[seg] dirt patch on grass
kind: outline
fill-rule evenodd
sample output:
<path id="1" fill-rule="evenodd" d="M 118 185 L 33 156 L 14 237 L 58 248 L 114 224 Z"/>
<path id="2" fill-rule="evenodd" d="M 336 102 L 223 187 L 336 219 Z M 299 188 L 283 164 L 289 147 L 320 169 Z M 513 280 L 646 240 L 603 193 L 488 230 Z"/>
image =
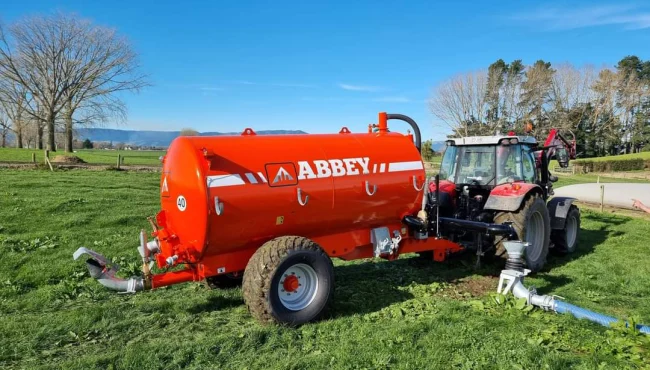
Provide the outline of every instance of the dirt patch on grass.
<path id="1" fill-rule="evenodd" d="M 493 276 L 473 276 L 456 280 L 452 282 L 453 290 L 456 295 L 460 298 L 468 298 L 481 297 L 491 292 L 497 291 L 498 278 Z"/>
<path id="2" fill-rule="evenodd" d="M 58 155 L 51 159 L 52 164 L 53 163 L 72 164 L 82 164 L 86 163 L 85 161 L 78 157 L 73 155 Z"/>

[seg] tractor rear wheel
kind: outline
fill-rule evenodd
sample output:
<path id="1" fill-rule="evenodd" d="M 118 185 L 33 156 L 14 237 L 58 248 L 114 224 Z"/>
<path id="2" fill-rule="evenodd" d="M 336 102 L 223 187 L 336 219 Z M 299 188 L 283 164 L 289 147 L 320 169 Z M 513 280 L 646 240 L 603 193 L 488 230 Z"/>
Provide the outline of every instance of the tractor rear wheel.
<path id="1" fill-rule="evenodd" d="M 580 230 L 580 214 L 579 210 L 575 205 L 571 205 L 567 214 L 564 228 L 560 230 L 552 230 L 551 238 L 554 243 L 554 249 L 561 253 L 570 253 L 574 252 L 576 248 Z"/>
<path id="2" fill-rule="evenodd" d="M 319 319 L 325 312 L 333 296 L 334 281 L 333 264 L 325 252 L 314 242 L 306 238 L 297 236 L 284 236 L 269 241 L 257 250 L 248 263 L 244 274 L 242 290 L 245 302 L 252 316 L 262 322 L 275 322 L 292 326 L 296 326 Z"/>
<path id="3" fill-rule="evenodd" d="M 526 249 L 525 253 L 525 257 L 527 268 L 534 272 L 541 270 L 545 264 L 549 249 L 550 235 L 550 220 L 548 211 L 545 201 L 538 195 L 534 194 L 527 197 L 518 210 L 514 212 L 499 212 L 494 218 L 494 222 L 500 224 L 507 222 L 511 222 L 520 239 L 530 244 Z M 498 243 L 496 254 L 506 259 L 508 257 L 502 242 Z"/>

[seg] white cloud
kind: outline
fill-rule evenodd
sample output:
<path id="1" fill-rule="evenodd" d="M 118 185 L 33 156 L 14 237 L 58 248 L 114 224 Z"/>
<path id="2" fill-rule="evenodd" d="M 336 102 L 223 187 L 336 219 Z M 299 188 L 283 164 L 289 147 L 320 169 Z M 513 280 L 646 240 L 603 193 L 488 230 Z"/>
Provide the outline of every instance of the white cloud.
<path id="1" fill-rule="evenodd" d="M 342 89 L 350 91 L 355 91 L 372 92 L 376 92 L 381 90 L 381 88 L 376 86 L 355 85 L 342 83 L 339 83 L 338 86 Z"/>
<path id="2" fill-rule="evenodd" d="M 548 30 L 562 30 L 589 27 L 611 25 L 619 25 L 626 29 L 642 29 L 650 27 L 650 11 L 639 9 L 639 7 L 629 4 L 616 4 L 612 5 L 596 5 L 580 7 L 543 7 L 528 11 L 515 14 L 509 18 L 514 20 L 529 23 L 533 23 L 533 26 L 542 28 Z"/>

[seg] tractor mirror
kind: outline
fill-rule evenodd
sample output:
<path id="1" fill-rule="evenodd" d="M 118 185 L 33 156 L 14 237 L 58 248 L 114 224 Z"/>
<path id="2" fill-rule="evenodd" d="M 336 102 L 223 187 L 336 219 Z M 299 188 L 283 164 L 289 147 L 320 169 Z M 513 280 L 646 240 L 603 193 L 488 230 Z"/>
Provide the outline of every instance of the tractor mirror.
<path id="1" fill-rule="evenodd" d="M 560 166 L 560 167 L 565 168 L 568 166 L 569 162 L 569 157 L 566 148 L 558 148 L 556 152 L 556 158 Z"/>

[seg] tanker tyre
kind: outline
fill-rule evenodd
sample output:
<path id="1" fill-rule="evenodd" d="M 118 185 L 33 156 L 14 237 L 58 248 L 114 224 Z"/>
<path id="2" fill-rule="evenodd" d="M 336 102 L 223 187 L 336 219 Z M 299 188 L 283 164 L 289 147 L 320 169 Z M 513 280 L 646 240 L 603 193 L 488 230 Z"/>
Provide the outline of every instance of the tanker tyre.
<path id="1" fill-rule="evenodd" d="M 320 319 L 325 313 L 333 296 L 334 286 L 334 275 L 332 262 L 325 252 L 314 242 L 306 238 L 297 236 L 283 236 L 269 241 L 257 250 L 248 262 L 244 275 L 242 289 L 244 300 L 252 317 L 263 323 L 274 322 L 289 326 L 296 326 Z"/>
<path id="2" fill-rule="evenodd" d="M 500 212 L 495 215 L 494 222 L 500 224 L 507 222 L 511 222 L 520 239 L 532 244 L 526 249 L 525 256 L 526 266 L 533 272 L 537 272 L 544 267 L 549 250 L 550 234 L 550 219 L 546 203 L 538 194 L 534 194 L 527 197 L 517 211 L 513 212 Z M 499 242 L 497 246 L 496 255 L 506 259 L 508 257 L 502 242 Z"/>
<path id="3" fill-rule="evenodd" d="M 568 254 L 574 252 L 576 248 L 580 232 L 580 226 L 581 222 L 580 217 L 580 211 L 575 205 L 571 205 L 567 214 L 564 228 L 560 230 L 553 230 L 551 234 L 551 238 L 554 244 L 553 251 L 562 254 Z"/>

